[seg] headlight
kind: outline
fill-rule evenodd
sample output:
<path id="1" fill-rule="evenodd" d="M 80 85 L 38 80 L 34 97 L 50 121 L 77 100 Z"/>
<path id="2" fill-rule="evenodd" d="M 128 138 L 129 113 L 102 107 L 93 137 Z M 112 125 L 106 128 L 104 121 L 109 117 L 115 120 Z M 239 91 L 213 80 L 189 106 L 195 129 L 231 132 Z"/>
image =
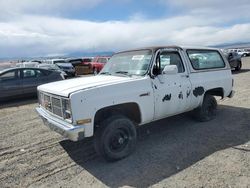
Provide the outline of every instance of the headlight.
<path id="1" fill-rule="evenodd" d="M 44 97 L 42 92 L 38 91 L 37 94 L 38 92 L 38 101 L 40 105 L 43 105 L 44 103 Z"/>
<path id="2" fill-rule="evenodd" d="M 71 110 L 70 104 L 70 100 L 68 99 L 62 99 L 62 103 L 63 113 L 63 118 L 66 120 L 72 121 Z"/>

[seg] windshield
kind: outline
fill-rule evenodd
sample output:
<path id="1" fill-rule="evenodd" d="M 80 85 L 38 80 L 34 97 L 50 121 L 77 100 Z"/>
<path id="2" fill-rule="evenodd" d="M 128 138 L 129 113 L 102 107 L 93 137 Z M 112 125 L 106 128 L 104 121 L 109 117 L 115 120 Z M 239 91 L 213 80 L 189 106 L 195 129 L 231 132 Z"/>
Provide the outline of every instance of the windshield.
<path id="1" fill-rule="evenodd" d="M 148 69 L 152 56 L 152 51 L 150 50 L 140 50 L 136 51 L 133 51 L 120 53 L 116 54 L 113 56 L 111 58 L 99 74 L 116 75 L 128 75 L 126 76 L 136 75 L 140 76 L 145 75 Z"/>

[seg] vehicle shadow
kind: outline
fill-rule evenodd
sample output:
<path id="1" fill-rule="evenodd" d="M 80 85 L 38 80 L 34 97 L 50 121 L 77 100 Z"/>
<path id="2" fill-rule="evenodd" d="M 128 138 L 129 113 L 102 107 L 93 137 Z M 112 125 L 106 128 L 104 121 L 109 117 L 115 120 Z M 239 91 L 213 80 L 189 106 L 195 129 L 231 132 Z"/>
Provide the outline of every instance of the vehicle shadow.
<path id="1" fill-rule="evenodd" d="M 137 130 L 139 137 L 136 151 L 130 156 L 122 160 L 112 163 L 108 163 L 95 154 L 92 144 L 92 139 L 88 139 L 80 142 L 73 142 L 65 140 L 60 143 L 72 159 L 85 170 L 86 170 L 96 178 L 107 186 L 112 187 L 132 186 L 135 187 L 146 187 L 157 183 L 166 178 L 178 173 L 217 151 L 243 144 L 250 140 L 250 109 L 220 105 L 216 119 L 209 122 L 197 122 L 192 119 L 186 114 L 176 116 L 143 126 Z"/>
<path id="2" fill-rule="evenodd" d="M 37 98 L 36 96 L 30 96 L 28 97 L 24 97 L 20 98 L 10 99 L 4 101 L 0 101 L 0 109 L 12 107 L 16 107 L 18 106 L 31 104 L 36 103 L 38 99 Z"/>

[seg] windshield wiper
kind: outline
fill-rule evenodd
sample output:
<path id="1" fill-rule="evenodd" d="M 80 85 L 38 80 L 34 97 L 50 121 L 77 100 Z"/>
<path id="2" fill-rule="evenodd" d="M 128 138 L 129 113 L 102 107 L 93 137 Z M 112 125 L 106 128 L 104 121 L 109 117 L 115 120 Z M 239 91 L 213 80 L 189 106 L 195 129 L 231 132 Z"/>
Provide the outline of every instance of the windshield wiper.
<path id="1" fill-rule="evenodd" d="M 121 74 L 129 76 L 127 71 L 118 71 L 114 73 L 118 74 Z"/>
<path id="2" fill-rule="evenodd" d="M 106 75 L 111 75 L 111 73 L 107 72 L 102 72 L 99 74 Z"/>

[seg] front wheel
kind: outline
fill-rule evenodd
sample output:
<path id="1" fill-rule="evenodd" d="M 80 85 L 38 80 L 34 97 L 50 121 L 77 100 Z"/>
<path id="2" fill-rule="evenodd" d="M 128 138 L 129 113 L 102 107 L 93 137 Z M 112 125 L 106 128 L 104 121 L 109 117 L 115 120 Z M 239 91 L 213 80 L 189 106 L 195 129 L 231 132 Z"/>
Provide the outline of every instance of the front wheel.
<path id="1" fill-rule="evenodd" d="M 217 102 L 213 95 L 206 94 L 204 97 L 202 105 L 193 111 L 195 118 L 202 122 L 209 121 L 215 118 L 217 109 Z"/>
<path id="2" fill-rule="evenodd" d="M 135 126 L 132 121 L 125 117 L 123 116 L 117 115 L 110 118 L 109 118 L 101 123 L 100 127 L 97 128 L 94 139 L 94 144 L 96 152 L 104 158 L 105 160 L 110 161 L 114 161 L 119 160 L 126 157 L 131 154 L 134 150 L 136 145 L 136 130 Z"/>

